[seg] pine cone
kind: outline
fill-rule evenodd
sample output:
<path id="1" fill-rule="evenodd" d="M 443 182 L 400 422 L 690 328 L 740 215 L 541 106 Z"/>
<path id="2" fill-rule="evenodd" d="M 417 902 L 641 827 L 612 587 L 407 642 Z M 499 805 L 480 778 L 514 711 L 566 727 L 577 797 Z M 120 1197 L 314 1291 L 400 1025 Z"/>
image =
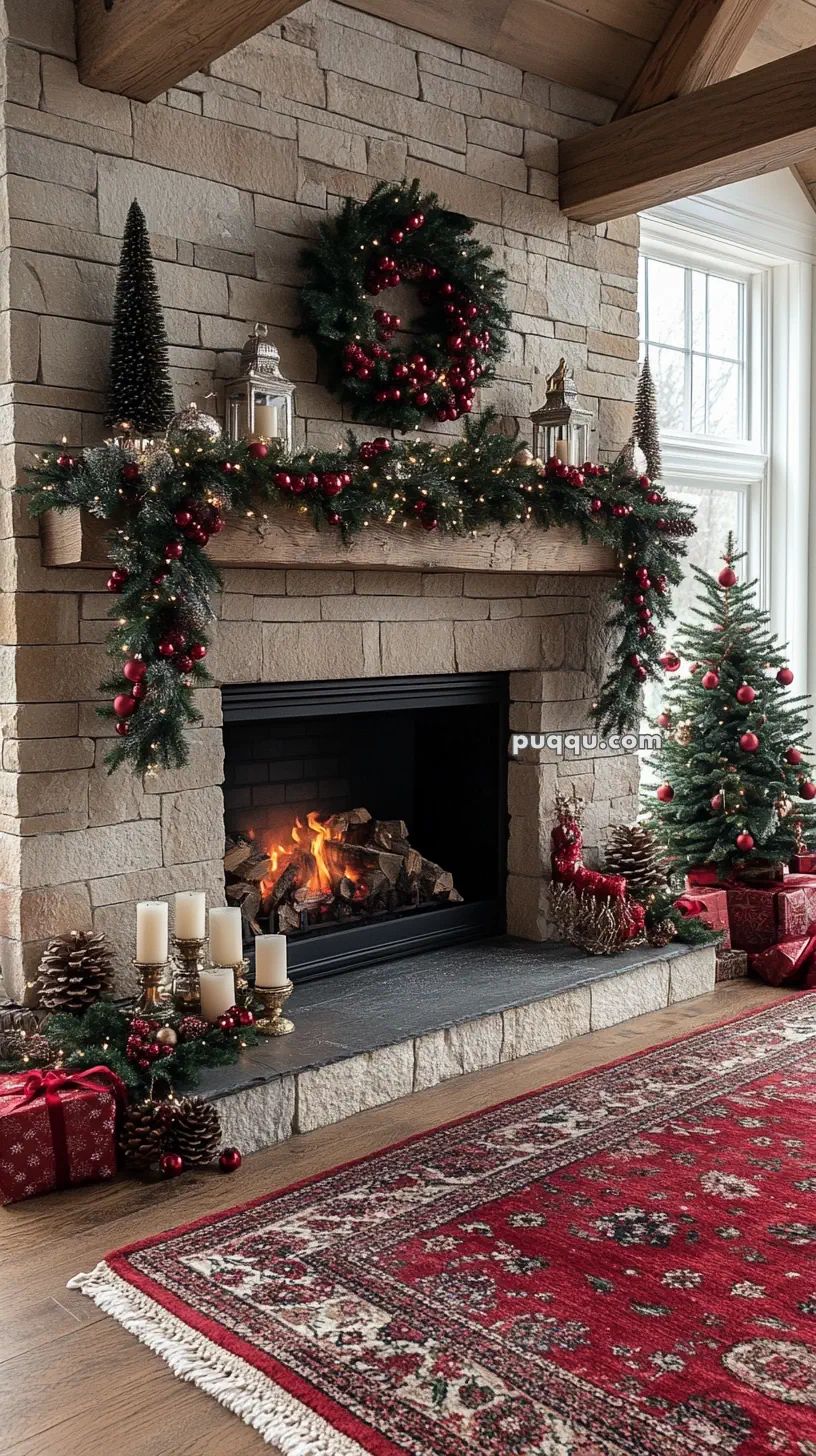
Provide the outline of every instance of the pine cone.
<path id="1" fill-rule="evenodd" d="M 124 1162 L 131 1167 L 145 1170 L 153 1163 L 158 1162 L 165 1145 L 172 1114 L 171 1105 L 148 1100 L 128 1106 L 124 1116 L 119 1138 L 119 1146 Z"/>
<path id="2" fill-rule="evenodd" d="M 667 878 L 665 861 L 652 832 L 646 825 L 636 824 L 629 826 L 616 826 L 611 829 L 605 855 L 605 868 L 608 873 L 625 876 L 631 893 L 638 899 L 646 899 L 651 892 L 666 889 Z"/>
<path id="3" fill-rule="evenodd" d="M 168 1131 L 168 1149 L 180 1154 L 186 1166 L 205 1165 L 214 1161 L 222 1141 L 222 1134 L 219 1116 L 215 1106 L 197 1097 L 189 1097 L 176 1104 Z"/>
<path id="4" fill-rule="evenodd" d="M 667 946 L 677 933 L 677 927 L 671 919 L 666 919 L 647 930 L 647 940 L 649 945 L 656 948 Z"/>
<path id="5" fill-rule="evenodd" d="M 23 1069 L 29 1068 L 46 1068 L 53 1065 L 56 1058 L 56 1051 L 46 1037 L 37 1031 L 28 1032 L 23 1028 L 13 1027 L 5 1030 L 0 1030 L 0 1062 L 14 1064 L 19 1063 Z"/>
<path id="6" fill-rule="evenodd" d="M 665 534 L 677 537 L 689 537 L 695 534 L 697 529 L 692 520 L 684 517 L 666 518 L 662 528 Z"/>
<path id="7" fill-rule="evenodd" d="M 50 1011 L 80 1014 L 103 996 L 112 991 L 114 971 L 112 958 L 104 935 L 81 931 L 73 931 L 51 941 L 41 959 L 37 978 L 34 984 L 39 1004 Z"/>

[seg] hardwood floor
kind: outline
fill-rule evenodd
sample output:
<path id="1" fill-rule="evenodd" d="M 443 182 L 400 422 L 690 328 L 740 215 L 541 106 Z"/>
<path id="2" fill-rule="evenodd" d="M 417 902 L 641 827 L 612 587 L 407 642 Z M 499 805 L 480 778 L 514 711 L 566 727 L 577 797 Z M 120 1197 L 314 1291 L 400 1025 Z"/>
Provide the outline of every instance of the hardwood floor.
<path id="1" fill-rule="evenodd" d="M 258 1435 L 199 1390 L 172 1377 L 164 1363 L 82 1295 L 64 1288 L 70 1275 L 90 1269 L 105 1253 L 123 1244 L 260 1195 L 466 1113 L 784 998 L 787 993 L 751 982 L 724 983 L 708 995 L 573 1040 L 547 1052 L 460 1078 L 248 1157 L 238 1175 L 228 1178 L 217 1172 L 192 1173 L 175 1182 L 144 1184 L 123 1180 L 20 1203 L 0 1210 L 0 1257 L 2 1261 L 2 1323 L 0 1335 L 0 1448 L 12 1456 L 82 1456 L 99 1447 L 123 1456 L 235 1456 L 269 1450 Z"/>

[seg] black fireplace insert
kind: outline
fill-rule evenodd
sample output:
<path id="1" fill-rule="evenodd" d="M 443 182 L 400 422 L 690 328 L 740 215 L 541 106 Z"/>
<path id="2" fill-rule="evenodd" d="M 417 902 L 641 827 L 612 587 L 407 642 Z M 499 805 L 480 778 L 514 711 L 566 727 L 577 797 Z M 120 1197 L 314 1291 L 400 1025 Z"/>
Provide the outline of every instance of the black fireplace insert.
<path id="1" fill-rule="evenodd" d="M 227 900 L 242 907 L 248 951 L 255 932 L 282 931 L 288 936 L 290 969 L 295 979 L 312 978 L 503 932 L 506 870 L 508 679 L 507 674 L 466 674 L 224 686 L 223 691 Z"/>

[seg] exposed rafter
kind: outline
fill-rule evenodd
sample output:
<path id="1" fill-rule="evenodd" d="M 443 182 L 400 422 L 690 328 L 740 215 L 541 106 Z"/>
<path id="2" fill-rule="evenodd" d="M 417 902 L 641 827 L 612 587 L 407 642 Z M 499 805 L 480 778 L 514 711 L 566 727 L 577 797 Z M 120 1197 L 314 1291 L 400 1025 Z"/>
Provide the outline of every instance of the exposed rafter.
<path id="1" fill-rule="evenodd" d="M 696 92 L 623 118 L 560 144 L 560 206 L 569 216 L 594 224 L 795 163 L 816 148 L 816 47 L 811 47 Z"/>
<path id="2" fill-rule="evenodd" d="M 731 76 L 739 59 L 770 7 L 771 0 L 681 0 L 627 95 L 617 109 L 616 118 L 649 108 L 681 95 L 697 91 Z"/>
<path id="3" fill-rule="evenodd" d="M 301 0 L 76 0 L 76 12 L 80 81 L 87 86 L 118 93 L 147 102 L 294 9 Z"/>

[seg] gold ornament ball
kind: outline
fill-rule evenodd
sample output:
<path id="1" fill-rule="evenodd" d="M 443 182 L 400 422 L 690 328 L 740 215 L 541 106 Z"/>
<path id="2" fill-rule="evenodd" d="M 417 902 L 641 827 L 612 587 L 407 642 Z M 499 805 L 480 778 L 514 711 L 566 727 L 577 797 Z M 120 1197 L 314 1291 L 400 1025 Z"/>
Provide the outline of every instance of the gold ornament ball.
<path id="1" fill-rule="evenodd" d="M 156 1034 L 156 1041 L 161 1045 L 175 1046 L 178 1039 L 176 1031 L 170 1025 L 159 1028 Z"/>

